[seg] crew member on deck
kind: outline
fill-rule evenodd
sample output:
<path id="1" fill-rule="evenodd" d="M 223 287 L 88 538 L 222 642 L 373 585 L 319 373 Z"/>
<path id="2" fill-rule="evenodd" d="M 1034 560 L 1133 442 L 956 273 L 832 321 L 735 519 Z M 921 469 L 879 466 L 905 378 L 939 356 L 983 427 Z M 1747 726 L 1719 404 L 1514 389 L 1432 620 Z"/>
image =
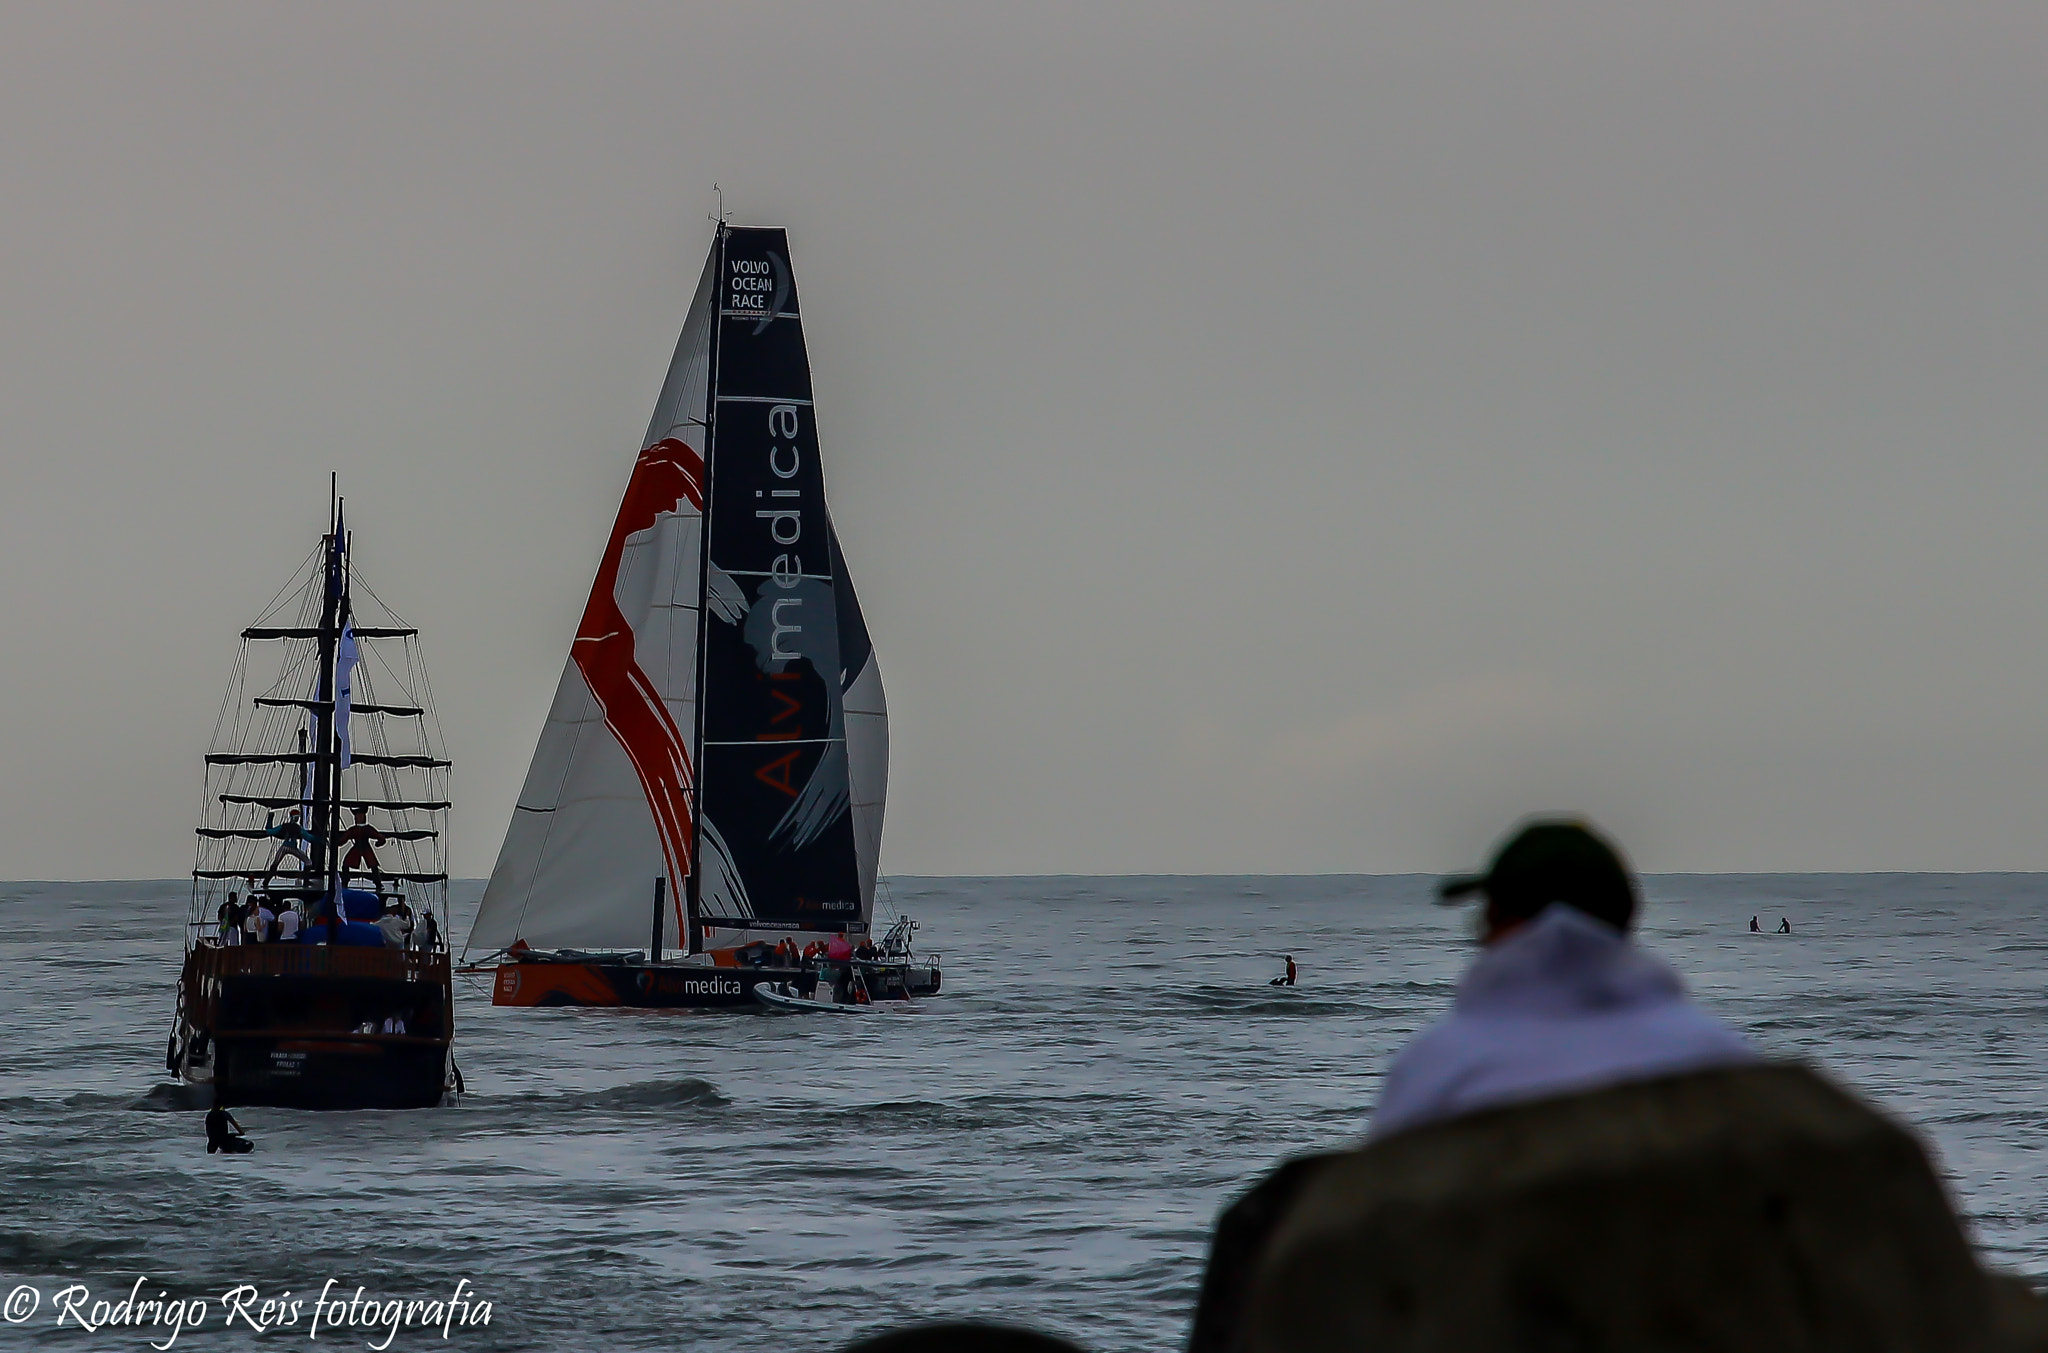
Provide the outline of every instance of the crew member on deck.
<path id="1" fill-rule="evenodd" d="M 1684 1072 L 1755 1062 L 1758 1056 L 1736 1031 L 1691 1004 L 1675 971 L 1634 945 L 1628 933 L 1638 908 L 1635 881 L 1615 849 L 1581 822 L 1540 819 L 1521 828 L 1498 849 L 1486 874 L 1446 880 L 1439 892 L 1447 902 L 1477 893 L 1486 899 L 1480 934 L 1484 950 L 1460 979 L 1452 1013 L 1400 1051 L 1389 1068 L 1369 1132 L 1377 1137 L 1485 1108 Z"/>
<path id="2" fill-rule="evenodd" d="M 341 864 L 345 887 L 348 875 L 357 870 L 358 865 L 364 865 L 371 877 L 374 888 L 381 892 L 381 868 L 372 845 L 386 843 L 389 837 L 367 821 L 365 808 L 353 808 L 354 824 L 340 833 L 339 842 L 347 843 L 348 848 Z"/>

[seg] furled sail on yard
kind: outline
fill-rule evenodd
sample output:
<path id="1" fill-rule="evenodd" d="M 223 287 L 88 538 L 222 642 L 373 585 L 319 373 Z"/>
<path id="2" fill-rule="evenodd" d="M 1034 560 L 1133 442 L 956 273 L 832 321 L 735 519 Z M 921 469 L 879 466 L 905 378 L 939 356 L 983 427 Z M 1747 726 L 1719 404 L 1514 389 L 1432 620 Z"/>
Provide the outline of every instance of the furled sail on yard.
<path id="1" fill-rule="evenodd" d="M 793 932 L 865 933 L 871 910 L 886 782 L 886 711 L 877 666 L 826 508 L 801 318 L 783 230 L 721 227 L 608 543 L 527 778 L 468 943 L 474 948 L 616 948 L 646 944 L 653 880 L 666 878 L 675 938 L 695 951 Z"/>

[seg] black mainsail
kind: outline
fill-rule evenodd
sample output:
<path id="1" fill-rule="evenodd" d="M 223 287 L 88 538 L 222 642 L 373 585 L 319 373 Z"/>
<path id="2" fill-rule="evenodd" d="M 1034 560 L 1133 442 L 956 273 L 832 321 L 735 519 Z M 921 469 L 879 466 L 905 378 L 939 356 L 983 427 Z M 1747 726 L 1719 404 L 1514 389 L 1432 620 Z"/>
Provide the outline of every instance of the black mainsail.
<path id="1" fill-rule="evenodd" d="M 703 868 L 694 874 L 689 896 L 694 926 L 707 931 L 788 930 L 864 932 L 874 883 L 871 853 L 864 863 L 856 823 L 853 742 L 872 739 L 862 758 L 879 778 L 885 714 L 874 657 L 827 511 L 799 298 L 781 229 L 730 229 L 720 244 L 721 303 L 713 355 L 712 465 L 707 507 L 700 719 L 701 785 L 696 826 Z M 880 819 L 879 785 L 863 806 Z M 850 736 L 852 717 L 872 722 Z"/>

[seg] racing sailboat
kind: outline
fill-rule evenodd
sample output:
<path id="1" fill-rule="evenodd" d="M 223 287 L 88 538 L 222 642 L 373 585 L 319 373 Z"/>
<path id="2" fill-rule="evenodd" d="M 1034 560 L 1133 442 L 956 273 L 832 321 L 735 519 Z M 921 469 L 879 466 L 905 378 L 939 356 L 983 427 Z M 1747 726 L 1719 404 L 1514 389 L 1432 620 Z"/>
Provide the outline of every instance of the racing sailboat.
<path id="1" fill-rule="evenodd" d="M 764 980 L 814 991 L 821 980 L 847 1001 L 936 992 L 939 967 L 910 953 L 915 922 L 900 919 L 878 943 L 871 934 L 887 769 L 887 716 L 879 669 L 825 501 L 808 357 L 785 231 L 719 225 L 464 954 L 494 969 L 493 1002 L 500 1005 L 752 1006 L 751 990 Z"/>
<path id="2" fill-rule="evenodd" d="M 191 1084 L 210 1087 L 218 1104 L 338 1109 L 430 1107 L 460 1082 L 451 1055 L 453 1029 L 445 857 L 449 762 L 443 754 L 416 631 L 359 584 L 339 500 L 331 500 L 329 525 L 318 546 L 243 637 L 206 763 L 206 802 L 166 1069 Z"/>

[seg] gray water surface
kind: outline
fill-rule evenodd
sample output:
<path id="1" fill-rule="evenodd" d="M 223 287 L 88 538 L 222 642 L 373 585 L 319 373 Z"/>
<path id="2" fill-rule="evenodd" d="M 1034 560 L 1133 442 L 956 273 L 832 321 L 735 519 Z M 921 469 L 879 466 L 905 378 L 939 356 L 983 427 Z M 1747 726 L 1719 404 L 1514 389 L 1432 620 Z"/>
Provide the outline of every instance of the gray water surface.
<path id="1" fill-rule="evenodd" d="M 945 1314 L 1022 1320 L 1101 1350 L 1169 1350 L 1182 1342 L 1210 1223 L 1225 1204 L 1282 1155 L 1345 1143 L 1361 1131 L 1389 1053 L 1443 1010 L 1470 950 L 1464 913 L 1432 907 L 1421 877 L 897 879 L 893 896 L 945 959 L 946 995 L 852 1019 L 787 1014 L 493 1009 L 483 986 L 458 984 L 458 1056 L 470 1093 L 453 1108 L 399 1113 L 237 1112 L 260 1149 L 248 1158 L 207 1157 L 199 1113 L 177 1108 L 162 1074 L 186 884 L 0 884 L 0 1023 L 12 1045 L 0 1147 L 0 1294 L 26 1283 L 46 1294 L 38 1315 L 0 1328 L 0 1345 L 148 1349 L 166 1330 L 56 1331 L 47 1295 L 70 1282 L 117 1300 L 143 1275 L 148 1289 L 214 1303 L 176 1348 L 278 1347 L 306 1329 L 224 1333 L 218 1297 L 240 1282 L 306 1302 L 328 1281 L 381 1298 L 444 1298 L 461 1278 L 493 1308 L 489 1326 L 401 1330 L 391 1348 L 825 1350 L 876 1327 Z M 2048 1278 L 2047 877 L 1888 875 L 1652 878 L 1644 938 L 1685 972 L 1698 998 L 1775 1055 L 1808 1058 L 1924 1130 L 1992 1262 Z M 361 1348 L 385 1336 L 362 1329 L 320 1331 L 314 1346 Z M 1286 951 L 1301 963 L 1301 987 L 1267 987 Z M 1750 915 L 1792 921 L 1792 936 L 1746 933 Z M 460 934 L 479 888 L 458 889 Z"/>

